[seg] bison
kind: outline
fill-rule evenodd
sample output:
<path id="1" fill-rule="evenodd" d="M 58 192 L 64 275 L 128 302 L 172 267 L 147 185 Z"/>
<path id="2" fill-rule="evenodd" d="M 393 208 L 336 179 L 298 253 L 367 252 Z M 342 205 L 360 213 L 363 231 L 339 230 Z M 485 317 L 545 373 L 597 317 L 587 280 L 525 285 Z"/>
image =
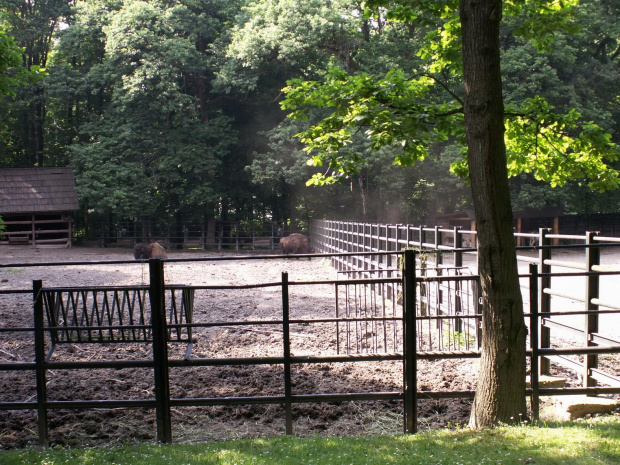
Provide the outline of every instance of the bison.
<path id="1" fill-rule="evenodd" d="M 149 244 L 139 243 L 134 246 L 134 258 L 138 260 L 140 259 L 161 258 L 167 258 L 167 254 L 165 249 L 159 243 L 155 242 Z"/>
<path id="2" fill-rule="evenodd" d="M 283 254 L 287 255 L 290 254 L 307 254 L 312 252 L 309 242 L 309 238 L 301 234 L 294 233 L 280 239 L 280 245 L 282 248 Z"/>

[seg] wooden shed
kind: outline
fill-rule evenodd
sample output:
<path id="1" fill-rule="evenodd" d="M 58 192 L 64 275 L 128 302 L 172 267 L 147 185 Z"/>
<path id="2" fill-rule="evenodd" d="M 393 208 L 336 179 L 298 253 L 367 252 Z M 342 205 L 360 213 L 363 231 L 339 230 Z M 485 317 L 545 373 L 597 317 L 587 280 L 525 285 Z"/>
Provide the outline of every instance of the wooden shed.
<path id="1" fill-rule="evenodd" d="M 34 246 L 46 245 L 64 247 L 70 247 L 72 235 L 72 215 L 79 207 L 74 177 L 72 169 L 60 167 L 42 167 L 40 168 L 16 168 L 0 169 L 0 215 L 5 225 L 5 229 L 0 238 L 0 244 L 30 244 Z"/>

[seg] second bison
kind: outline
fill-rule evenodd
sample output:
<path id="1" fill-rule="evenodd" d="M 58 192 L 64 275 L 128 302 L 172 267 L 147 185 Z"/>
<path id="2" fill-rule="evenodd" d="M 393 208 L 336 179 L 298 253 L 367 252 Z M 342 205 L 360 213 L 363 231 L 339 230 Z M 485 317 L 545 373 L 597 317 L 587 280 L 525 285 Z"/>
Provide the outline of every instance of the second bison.
<path id="1" fill-rule="evenodd" d="M 280 239 L 280 243 L 282 250 L 285 255 L 292 254 L 307 254 L 312 252 L 309 242 L 309 238 L 301 234 L 294 233 Z"/>
<path id="2" fill-rule="evenodd" d="M 134 246 L 134 258 L 139 260 L 139 259 L 162 258 L 167 258 L 167 254 L 165 249 L 159 243 L 155 242 L 149 244 L 139 243 Z"/>

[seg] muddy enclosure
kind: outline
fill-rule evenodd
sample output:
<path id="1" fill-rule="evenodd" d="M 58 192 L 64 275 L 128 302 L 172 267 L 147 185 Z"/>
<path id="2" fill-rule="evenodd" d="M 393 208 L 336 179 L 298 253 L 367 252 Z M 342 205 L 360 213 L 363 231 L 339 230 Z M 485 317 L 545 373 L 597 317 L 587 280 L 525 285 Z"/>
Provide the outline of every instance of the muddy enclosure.
<path id="1" fill-rule="evenodd" d="M 44 286 L 98 286 L 147 284 L 149 279 L 148 264 L 132 261 L 132 249 L 99 249 L 75 247 L 68 249 L 35 249 L 23 246 L 0 247 L 0 262 L 16 266 L 0 269 L 0 289 L 31 289 L 33 280 L 42 279 Z M 283 272 L 287 272 L 290 282 L 337 279 L 337 274 L 327 259 L 277 259 L 167 262 L 164 267 L 165 283 L 200 286 L 245 285 L 280 282 Z M 283 405 L 232 405 L 205 407 L 172 407 L 172 434 L 174 443 L 281 435 L 285 433 Z M 81 446 L 152 441 L 156 438 L 155 409 L 134 409 L 49 410 L 49 436 L 53 445 Z M 395 434 L 403 431 L 403 402 L 395 400 L 293 404 L 293 432 L 300 436 L 328 435 Z M 217 397 L 284 395 L 284 375 L 282 365 L 224 366 L 170 368 L 170 395 L 175 399 Z M 292 365 L 293 394 L 392 392 L 403 390 L 403 362 L 371 362 Z M 153 368 L 110 369 L 48 370 L 47 375 L 48 400 L 53 400 L 154 399 Z M 279 286 L 236 290 L 196 290 L 194 305 L 194 321 L 259 321 L 282 318 L 282 300 Z M 191 358 L 282 356 L 282 326 L 258 325 L 245 327 L 225 326 L 195 328 Z M 475 389 L 477 361 L 469 359 L 437 361 L 418 360 L 418 391 L 442 391 Z M 149 343 L 95 344 L 64 343 L 55 348 L 51 361 L 140 360 L 152 358 L 152 349 Z M 290 318 L 306 319 L 334 317 L 336 309 L 334 285 L 291 285 L 290 292 Z M 419 400 L 418 423 L 420 431 L 466 424 L 472 401 L 465 399 Z M 332 355 L 336 353 L 336 332 L 331 324 L 300 324 L 291 326 L 291 349 L 293 355 Z M 0 411 L 0 448 L 24 447 L 38 443 L 36 411 L 30 410 Z M 0 375 L 0 402 L 33 401 L 36 397 L 35 374 L 29 371 L 2 371 Z M 0 294 L 0 326 L 31 326 L 33 321 L 32 294 Z M 34 350 L 31 332 L 0 333 L 0 363 L 34 361 Z M 169 258 L 198 259 L 227 257 L 233 254 L 192 251 L 169 251 Z M 183 359 L 187 347 L 185 343 L 169 343 L 170 359 Z M 65 263 L 59 266 L 19 267 L 27 263 Z M 70 262 L 95 262 L 130 260 L 126 263 L 94 263 L 74 265 Z"/>

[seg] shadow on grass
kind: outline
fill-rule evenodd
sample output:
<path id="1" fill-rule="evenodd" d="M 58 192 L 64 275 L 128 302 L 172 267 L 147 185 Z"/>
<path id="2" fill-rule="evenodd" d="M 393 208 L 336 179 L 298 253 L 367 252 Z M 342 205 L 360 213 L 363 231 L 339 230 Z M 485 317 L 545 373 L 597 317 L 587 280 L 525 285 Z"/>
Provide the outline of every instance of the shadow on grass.
<path id="1" fill-rule="evenodd" d="M 220 465 L 263 464 L 289 465 L 312 464 L 397 464 L 420 465 L 539 464 L 610 465 L 620 463 L 620 419 L 617 415 L 583 421 L 526 427 L 501 427 L 491 430 L 445 430 L 427 434 L 344 438 L 314 438 L 306 439 L 287 437 L 185 445 L 142 445 L 114 448 L 37 450 L 31 449 L 0 452 L 0 464 L 150 464 L 216 464 Z"/>

